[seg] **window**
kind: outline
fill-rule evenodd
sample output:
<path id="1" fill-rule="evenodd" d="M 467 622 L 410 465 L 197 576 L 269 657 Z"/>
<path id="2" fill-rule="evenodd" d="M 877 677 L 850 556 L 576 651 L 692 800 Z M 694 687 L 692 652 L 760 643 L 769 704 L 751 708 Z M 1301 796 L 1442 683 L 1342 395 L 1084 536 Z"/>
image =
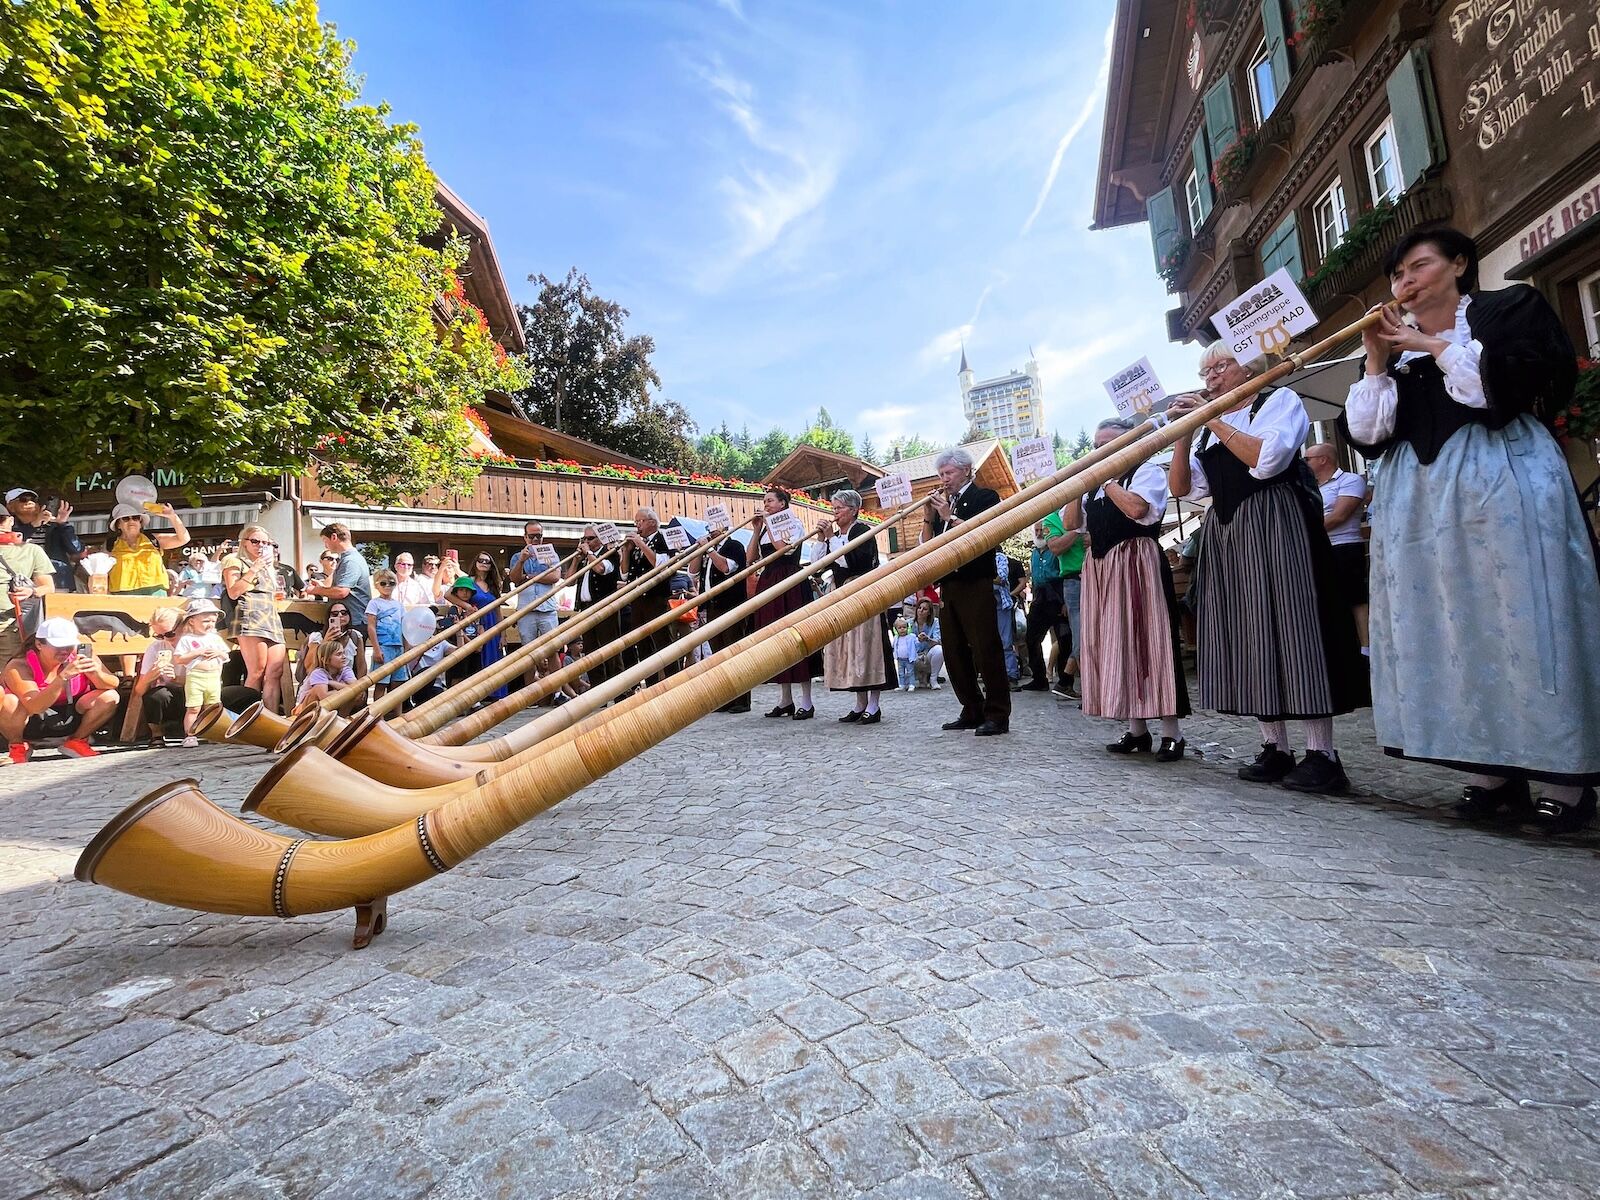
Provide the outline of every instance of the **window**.
<path id="1" fill-rule="evenodd" d="M 1386 118 L 1365 144 L 1365 159 L 1373 203 L 1397 199 L 1402 189 L 1402 176 L 1392 118 Z"/>
<path id="2" fill-rule="evenodd" d="M 1592 357 L 1600 356 L 1600 272 L 1596 272 L 1579 281 L 1578 288 L 1584 324 L 1584 338 L 1588 345 L 1588 355 Z"/>
<path id="3" fill-rule="evenodd" d="M 1347 205 L 1342 180 L 1336 176 L 1329 187 L 1314 203 L 1312 212 L 1319 260 L 1325 259 L 1331 250 L 1338 245 L 1349 226 Z"/>
<path id="4" fill-rule="evenodd" d="M 1258 127 L 1270 116 L 1278 101 L 1278 87 L 1271 58 L 1266 41 L 1264 39 L 1250 60 L 1249 73 L 1251 100 L 1255 121 Z"/>
<path id="5" fill-rule="evenodd" d="M 1206 218 L 1202 207 L 1199 174 L 1192 169 L 1185 181 L 1185 194 L 1190 227 L 1191 231 L 1198 231 Z"/>

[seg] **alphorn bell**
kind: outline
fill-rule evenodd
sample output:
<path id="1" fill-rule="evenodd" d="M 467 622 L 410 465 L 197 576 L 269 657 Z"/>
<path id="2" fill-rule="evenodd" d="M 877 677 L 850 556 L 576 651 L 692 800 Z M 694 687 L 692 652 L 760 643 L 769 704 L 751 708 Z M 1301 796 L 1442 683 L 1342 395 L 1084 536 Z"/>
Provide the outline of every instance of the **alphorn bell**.
<path id="1" fill-rule="evenodd" d="M 187 779 L 142 796 L 111 821 L 86 847 L 75 868 L 77 878 L 167 904 L 222 913 L 289 916 L 356 906 L 368 939 L 384 919 L 387 896 L 448 870 L 543 811 L 884 609 L 1074 499 L 1093 491 L 1295 369 L 1376 322 L 1375 312 L 1218 399 L 1202 406 L 1065 482 L 1033 485 L 1004 517 L 979 525 L 967 522 L 937 537 L 938 549 L 907 563 L 890 563 L 863 577 L 861 589 L 831 605 L 810 605 L 773 626 L 775 632 L 745 652 L 734 653 L 655 699 L 553 748 L 532 762 L 395 828 L 343 842 L 286 838 L 251 825 L 214 805 Z"/>

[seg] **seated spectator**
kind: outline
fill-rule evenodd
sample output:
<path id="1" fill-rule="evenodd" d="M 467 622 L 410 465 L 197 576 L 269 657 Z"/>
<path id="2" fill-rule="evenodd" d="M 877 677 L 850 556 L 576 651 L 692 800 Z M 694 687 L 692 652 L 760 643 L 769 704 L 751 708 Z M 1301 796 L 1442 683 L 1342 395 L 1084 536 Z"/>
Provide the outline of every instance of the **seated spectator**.
<path id="1" fill-rule="evenodd" d="M 70 618 L 58 617 L 42 620 L 35 635 L 24 644 L 23 651 L 5 664 L 0 683 L 18 702 L 0 715 L 0 733 L 9 743 L 10 761 L 20 764 L 31 759 L 33 740 L 62 738 L 61 753 L 74 757 L 90 758 L 98 755 L 87 739 L 113 719 L 119 700 L 116 677 L 102 668 Z"/>
<path id="2" fill-rule="evenodd" d="M 190 540 L 190 535 L 170 504 L 160 505 L 160 512 L 173 526 L 172 532 L 157 533 L 152 537 L 144 532 L 149 514 L 140 506 L 120 503 L 113 510 L 111 523 L 116 535 L 108 549 L 115 562 L 109 573 L 108 585 L 110 594 L 167 595 L 169 585 L 162 552 L 184 547 Z"/>
<path id="3" fill-rule="evenodd" d="M 0 583 L 8 591 L 7 601 L 0 605 L 0 664 L 21 653 L 24 632 L 18 623 L 18 616 L 31 625 L 39 620 L 38 599 L 54 590 L 53 572 L 50 561 L 41 546 L 26 541 L 13 530 L 14 519 L 8 510 L 0 514 Z"/>
<path id="4" fill-rule="evenodd" d="M 356 682 L 344 641 L 330 639 L 319 643 L 314 660 L 315 664 L 303 680 L 296 698 L 295 710 L 300 711 L 327 698 L 332 691 Z"/>
<path id="5" fill-rule="evenodd" d="M 329 604 L 326 622 L 323 630 L 309 635 L 300 656 L 300 675 L 302 684 L 315 665 L 315 648 L 327 640 L 339 641 L 345 646 L 347 659 L 352 668 L 366 663 L 366 643 L 363 633 L 353 625 L 348 604 L 340 599 Z"/>
<path id="6" fill-rule="evenodd" d="M 4 505 L 13 518 L 13 530 L 21 536 L 24 542 L 39 545 L 51 563 L 55 591 L 72 593 L 75 589 L 74 566 L 85 549 L 70 522 L 72 506 L 64 500 L 59 502 L 57 512 L 52 513 L 40 504 L 38 494 L 30 489 L 14 488 L 6 493 Z"/>
<path id="7" fill-rule="evenodd" d="M 165 726 L 172 717 L 174 709 L 181 712 L 183 707 L 185 667 L 174 662 L 174 645 L 179 635 L 180 608 L 163 606 L 152 613 L 149 622 L 151 640 L 142 659 L 129 702 L 129 712 L 139 713 L 141 709 L 147 732 L 146 747 L 161 747 L 165 745 Z M 124 738 L 131 736 L 129 726 L 124 724 Z"/>

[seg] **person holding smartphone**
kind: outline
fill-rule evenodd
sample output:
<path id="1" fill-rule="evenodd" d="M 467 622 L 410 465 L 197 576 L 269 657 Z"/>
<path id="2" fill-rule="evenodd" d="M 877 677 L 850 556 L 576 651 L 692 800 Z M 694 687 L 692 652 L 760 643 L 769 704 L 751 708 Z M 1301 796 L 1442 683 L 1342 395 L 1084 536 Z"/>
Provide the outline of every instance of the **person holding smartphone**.
<path id="1" fill-rule="evenodd" d="M 16 697 L 17 703 L 0 711 L 0 733 L 9 743 L 9 761 L 20 764 L 32 758 L 32 741 L 47 738 L 62 738 L 60 750 L 70 757 L 91 758 L 98 755 L 87 739 L 114 718 L 119 702 L 116 678 L 99 664 L 88 641 L 82 637 L 71 618 L 56 617 L 43 620 L 20 654 L 7 662 L 0 678 L 5 691 Z"/>

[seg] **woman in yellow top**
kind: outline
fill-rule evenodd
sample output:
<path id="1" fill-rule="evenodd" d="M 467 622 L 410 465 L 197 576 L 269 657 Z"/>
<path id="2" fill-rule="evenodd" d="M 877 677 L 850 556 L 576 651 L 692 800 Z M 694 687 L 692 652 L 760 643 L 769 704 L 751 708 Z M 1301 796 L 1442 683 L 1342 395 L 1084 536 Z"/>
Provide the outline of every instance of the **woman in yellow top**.
<path id="1" fill-rule="evenodd" d="M 164 551 L 180 548 L 190 541 L 190 535 L 170 504 L 159 506 L 159 513 L 171 523 L 172 531 L 148 535 L 143 531 L 147 517 L 144 509 L 136 505 L 120 504 L 113 509 L 111 524 L 117 535 L 109 550 L 115 561 L 108 575 L 108 589 L 111 594 L 136 595 L 168 595 L 169 583 L 163 556 Z"/>

